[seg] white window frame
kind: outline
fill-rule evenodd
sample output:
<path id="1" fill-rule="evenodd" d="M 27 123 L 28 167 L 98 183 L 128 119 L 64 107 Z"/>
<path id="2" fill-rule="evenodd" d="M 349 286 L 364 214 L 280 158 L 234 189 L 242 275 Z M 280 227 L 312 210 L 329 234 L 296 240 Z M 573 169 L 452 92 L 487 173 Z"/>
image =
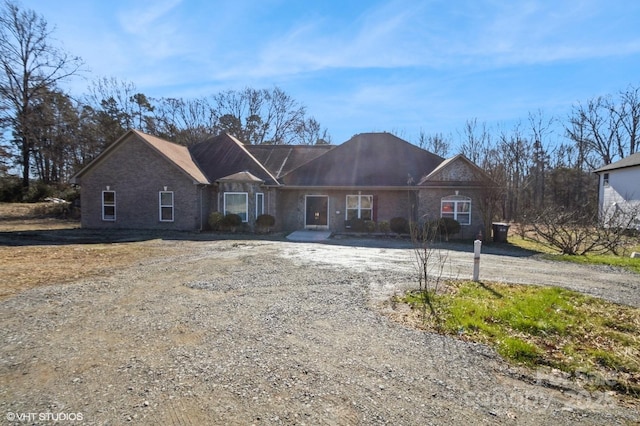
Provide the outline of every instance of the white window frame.
<path id="1" fill-rule="evenodd" d="M 450 196 L 442 197 L 441 201 L 440 218 L 450 217 L 457 221 L 464 226 L 471 225 L 472 219 L 471 213 L 472 211 L 472 201 L 470 197 L 463 196 L 459 195 L 454 195 Z M 453 212 L 446 212 L 442 209 L 444 209 L 445 203 L 448 204 L 453 203 Z M 468 204 L 468 211 L 464 211 L 460 206 L 464 204 Z M 460 220 L 460 216 L 464 216 L 468 216 L 468 221 L 464 222 Z"/>
<path id="2" fill-rule="evenodd" d="M 261 215 L 265 213 L 264 206 L 264 193 L 256 193 L 255 196 L 255 215 L 256 219 Z"/>
<path id="3" fill-rule="evenodd" d="M 226 215 L 231 213 L 238 214 L 242 219 L 242 215 L 236 212 L 232 212 L 228 211 L 227 206 L 227 195 L 243 195 L 245 200 L 244 214 L 243 223 L 247 223 L 249 218 L 248 217 L 248 192 L 224 192 L 223 197 L 223 214 Z"/>
<path id="4" fill-rule="evenodd" d="M 103 221 L 116 221 L 116 191 L 112 190 L 103 190 L 101 197 L 101 206 L 102 204 L 101 212 L 101 216 Z M 105 203 L 105 194 L 112 193 L 113 195 L 113 203 Z M 105 215 L 105 207 L 113 207 L 113 215 Z"/>
<path id="5" fill-rule="evenodd" d="M 174 222 L 174 191 L 159 191 L 159 222 Z M 163 194 L 171 194 L 171 204 L 163 204 Z M 171 219 L 163 219 L 163 209 L 170 209 L 171 215 Z"/>
<path id="6" fill-rule="evenodd" d="M 347 194 L 345 202 L 345 220 L 349 220 L 349 212 L 354 210 L 358 213 L 356 219 L 362 219 L 362 210 L 369 210 L 371 214 L 370 215 L 370 219 L 366 220 L 373 220 L 374 214 L 373 195 L 353 194 Z M 349 208 L 349 197 L 357 197 L 357 208 Z M 362 199 L 367 197 L 370 201 L 370 208 L 362 208 Z"/>

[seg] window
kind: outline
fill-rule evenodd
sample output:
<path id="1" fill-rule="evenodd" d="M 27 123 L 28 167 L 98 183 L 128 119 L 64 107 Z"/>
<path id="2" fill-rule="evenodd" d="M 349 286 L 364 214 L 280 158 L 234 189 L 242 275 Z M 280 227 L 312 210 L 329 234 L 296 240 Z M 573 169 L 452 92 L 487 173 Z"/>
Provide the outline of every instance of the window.
<path id="1" fill-rule="evenodd" d="M 264 214 L 264 194 L 262 193 L 257 193 L 255 194 L 256 208 L 256 218 L 263 214 Z"/>
<path id="2" fill-rule="evenodd" d="M 116 196 L 115 191 L 106 190 L 108 191 L 102 191 L 102 221 L 116 221 Z"/>
<path id="3" fill-rule="evenodd" d="M 231 214 L 236 214 L 241 217 L 243 222 L 248 222 L 248 193 L 239 193 L 229 192 L 224 194 L 224 215 Z"/>
<path id="4" fill-rule="evenodd" d="M 346 202 L 346 220 L 362 219 L 367 220 L 372 220 L 373 216 L 373 195 L 359 195 L 347 195 Z"/>
<path id="5" fill-rule="evenodd" d="M 159 220 L 162 222 L 174 222 L 174 193 L 171 191 L 159 191 Z"/>
<path id="6" fill-rule="evenodd" d="M 609 186 L 609 173 L 604 173 L 603 178 L 603 185 L 605 186 Z"/>
<path id="7" fill-rule="evenodd" d="M 457 220 L 462 225 L 471 225 L 471 199 L 467 197 L 455 195 L 442 198 L 441 201 L 441 218 L 451 218 Z"/>

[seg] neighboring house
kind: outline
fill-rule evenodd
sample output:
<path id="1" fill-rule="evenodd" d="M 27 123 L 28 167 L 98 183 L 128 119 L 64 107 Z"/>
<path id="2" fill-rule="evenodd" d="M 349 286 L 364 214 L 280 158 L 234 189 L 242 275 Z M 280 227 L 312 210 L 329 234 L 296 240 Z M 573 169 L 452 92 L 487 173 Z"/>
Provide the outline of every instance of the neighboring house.
<path id="1" fill-rule="evenodd" d="M 323 229 L 339 232 L 347 230 L 354 219 L 389 221 L 395 217 L 423 221 L 444 217 L 454 218 L 461 223 L 463 237 L 471 237 L 487 228 L 481 210 L 486 188 L 492 185 L 487 175 L 462 154 L 446 160 L 388 133 L 369 133 L 356 135 L 341 145 L 292 146 L 288 145 L 246 145 L 226 133 L 186 148 L 132 129 L 73 177 L 72 182 L 81 186 L 82 226 L 92 228 L 128 228 L 202 230 L 206 228 L 209 214 L 215 211 L 238 214 L 251 228 L 262 213 L 274 216 L 277 230 Z"/>
<path id="2" fill-rule="evenodd" d="M 598 198 L 600 218 L 605 226 L 621 226 L 640 230 L 640 153 L 635 153 L 623 159 L 600 168 L 594 171 L 599 177 L 599 189 Z"/>

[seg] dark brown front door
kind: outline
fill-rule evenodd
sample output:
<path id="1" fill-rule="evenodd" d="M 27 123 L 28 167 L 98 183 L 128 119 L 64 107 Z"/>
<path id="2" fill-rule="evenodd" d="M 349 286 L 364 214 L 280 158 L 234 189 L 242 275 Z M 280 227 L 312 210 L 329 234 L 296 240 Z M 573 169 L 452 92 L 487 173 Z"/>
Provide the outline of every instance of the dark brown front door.
<path id="1" fill-rule="evenodd" d="M 328 227 L 328 196 L 305 196 L 305 213 L 306 211 L 305 220 L 305 228 L 324 228 Z"/>

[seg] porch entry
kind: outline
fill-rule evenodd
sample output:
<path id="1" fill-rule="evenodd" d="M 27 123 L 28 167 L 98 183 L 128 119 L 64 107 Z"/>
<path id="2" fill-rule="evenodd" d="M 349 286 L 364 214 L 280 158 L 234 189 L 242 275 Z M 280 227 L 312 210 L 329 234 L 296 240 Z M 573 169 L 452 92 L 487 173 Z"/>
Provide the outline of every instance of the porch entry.
<path id="1" fill-rule="evenodd" d="M 307 195 L 305 198 L 305 228 L 310 229 L 328 229 L 328 216 L 329 200 L 328 196 L 320 195 Z"/>

